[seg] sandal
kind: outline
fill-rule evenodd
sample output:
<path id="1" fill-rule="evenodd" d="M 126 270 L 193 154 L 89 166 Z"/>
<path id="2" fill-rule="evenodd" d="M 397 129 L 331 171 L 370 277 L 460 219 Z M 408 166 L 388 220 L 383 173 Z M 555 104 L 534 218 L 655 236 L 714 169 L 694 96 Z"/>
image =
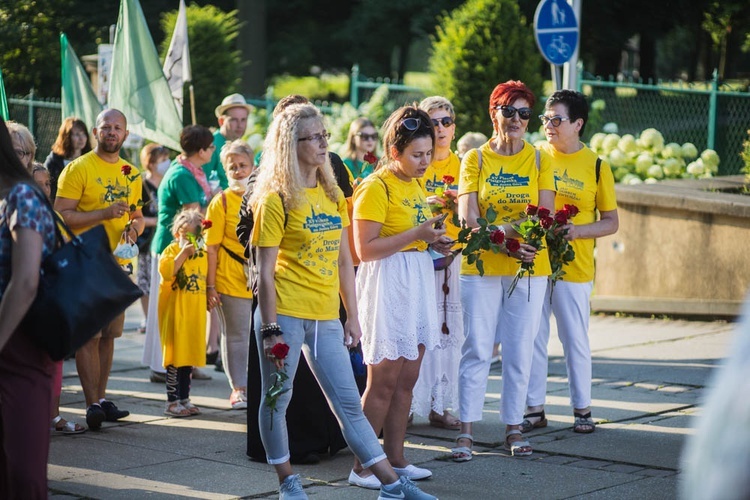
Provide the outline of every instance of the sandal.
<path id="1" fill-rule="evenodd" d="M 87 429 L 83 426 L 75 422 L 66 421 L 59 415 L 52 420 L 52 424 L 50 428 L 51 432 L 55 434 L 62 434 L 67 435 L 84 433 Z"/>
<path id="2" fill-rule="evenodd" d="M 577 433 L 581 433 L 586 434 L 595 432 L 595 423 L 591 415 L 590 410 L 587 414 L 582 414 L 575 412 L 574 413 L 575 420 L 574 421 L 573 431 Z"/>
<path id="3" fill-rule="evenodd" d="M 190 414 L 190 416 L 199 415 L 203 412 L 196 406 L 192 404 L 189 398 L 188 399 L 184 399 L 180 401 L 180 402 L 184 408 L 188 410 Z"/>
<path id="4" fill-rule="evenodd" d="M 429 417 L 428 417 L 430 426 L 441 428 L 449 430 L 460 430 L 461 426 L 461 421 L 449 413 L 448 413 L 447 417 L 445 414 L 441 415 L 435 412 L 430 412 Z"/>
<path id="5" fill-rule="evenodd" d="M 506 432 L 506 435 L 504 443 L 504 448 L 508 451 L 510 451 L 512 456 L 530 456 L 533 452 L 530 443 L 526 440 L 520 440 L 509 442 L 508 438 L 514 435 L 522 436 L 522 431 L 518 429 L 513 429 Z"/>
<path id="6" fill-rule="evenodd" d="M 470 461 L 473 457 L 472 451 L 470 447 L 462 446 L 458 446 L 451 449 L 451 459 L 455 462 L 463 462 Z M 472 435 L 463 433 L 457 436 L 456 440 L 458 445 L 458 440 L 463 439 L 467 439 L 471 441 L 472 445 L 474 441 Z"/>
<path id="7" fill-rule="evenodd" d="M 178 401 L 174 401 L 170 402 L 167 402 L 165 408 L 164 415 L 170 416 L 176 418 L 180 418 L 192 416 L 191 415 L 190 411 L 186 408 Z"/>
<path id="8" fill-rule="evenodd" d="M 537 428 L 543 428 L 547 426 L 548 422 L 546 418 L 544 410 L 533 413 L 525 414 L 523 422 L 521 424 L 521 432 L 526 433 Z M 531 422 L 528 418 L 541 418 L 536 422 Z"/>

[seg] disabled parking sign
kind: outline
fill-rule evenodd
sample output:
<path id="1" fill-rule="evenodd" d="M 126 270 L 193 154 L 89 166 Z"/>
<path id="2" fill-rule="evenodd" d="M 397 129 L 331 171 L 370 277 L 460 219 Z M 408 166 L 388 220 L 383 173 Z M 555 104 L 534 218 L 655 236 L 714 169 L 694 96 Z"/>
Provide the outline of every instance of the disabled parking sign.
<path id="1" fill-rule="evenodd" d="M 535 14 L 534 23 L 535 38 L 539 49 L 544 58 L 551 64 L 560 66 L 569 61 L 577 48 L 579 37 L 579 25 L 574 10 L 565 0 L 543 0 L 538 6 Z"/>

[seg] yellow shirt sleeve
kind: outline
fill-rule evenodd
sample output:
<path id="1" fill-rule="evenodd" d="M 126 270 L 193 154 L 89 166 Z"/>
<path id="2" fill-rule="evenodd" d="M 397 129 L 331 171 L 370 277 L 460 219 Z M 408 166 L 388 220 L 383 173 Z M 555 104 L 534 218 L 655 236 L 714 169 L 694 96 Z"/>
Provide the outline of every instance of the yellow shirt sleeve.
<path id="1" fill-rule="evenodd" d="M 285 218 L 283 205 L 280 196 L 276 193 L 267 193 L 257 204 L 253 211 L 254 216 L 253 245 L 260 247 L 272 247 L 279 246 L 284 234 L 284 224 Z"/>
<path id="2" fill-rule="evenodd" d="M 368 220 L 381 223 L 385 222 L 388 209 L 388 194 L 386 190 L 386 186 L 379 176 L 375 175 L 367 179 L 354 191 L 353 198 L 354 207 L 353 212 L 353 219 Z"/>
<path id="3" fill-rule="evenodd" d="M 474 192 L 478 192 L 479 188 L 479 177 L 478 150 L 474 149 L 468 152 L 463 158 L 460 168 L 459 183 L 458 194 L 461 195 Z"/>
<path id="4" fill-rule="evenodd" d="M 610 165 L 606 162 L 602 161 L 600 169 L 600 173 L 599 182 L 597 188 L 596 207 L 600 212 L 616 210 L 617 208 L 614 180 Z"/>

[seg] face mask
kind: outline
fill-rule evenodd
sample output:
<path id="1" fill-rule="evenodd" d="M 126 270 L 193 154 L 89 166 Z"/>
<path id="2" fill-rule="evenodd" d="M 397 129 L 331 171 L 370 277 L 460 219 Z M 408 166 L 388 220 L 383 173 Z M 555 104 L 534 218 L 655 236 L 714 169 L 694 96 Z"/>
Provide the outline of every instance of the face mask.
<path id="1" fill-rule="evenodd" d="M 238 190 L 245 190 L 250 180 L 250 176 L 242 179 L 236 179 L 228 178 L 228 184 L 230 188 Z"/>
<path id="2" fill-rule="evenodd" d="M 164 175 L 168 169 L 172 162 L 168 159 L 163 160 L 165 161 L 159 162 L 156 166 L 156 170 L 159 175 Z"/>

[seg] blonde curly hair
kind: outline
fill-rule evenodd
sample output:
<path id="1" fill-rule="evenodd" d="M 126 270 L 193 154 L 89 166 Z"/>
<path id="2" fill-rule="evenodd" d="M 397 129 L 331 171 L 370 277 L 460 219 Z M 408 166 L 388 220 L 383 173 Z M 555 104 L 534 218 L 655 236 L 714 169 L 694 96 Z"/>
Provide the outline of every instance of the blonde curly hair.
<path id="1" fill-rule="evenodd" d="M 286 108 L 275 117 L 268 130 L 264 144 L 263 153 L 259 168 L 259 174 L 249 201 L 249 206 L 254 206 L 269 192 L 276 192 L 282 197 L 285 211 L 289 211 L 301 205 L 305 199 L 305 188 L 299 166 L 297 151 L 300 121 L 314 119 L 323 122 L 323 116 L 313 104 L 295 104 Z M 341 192 L 335 179 L 328 155 L 325 164 L 318 168 L 316 174 L 317 180 L 330 200 L 336 203 Z"/>

